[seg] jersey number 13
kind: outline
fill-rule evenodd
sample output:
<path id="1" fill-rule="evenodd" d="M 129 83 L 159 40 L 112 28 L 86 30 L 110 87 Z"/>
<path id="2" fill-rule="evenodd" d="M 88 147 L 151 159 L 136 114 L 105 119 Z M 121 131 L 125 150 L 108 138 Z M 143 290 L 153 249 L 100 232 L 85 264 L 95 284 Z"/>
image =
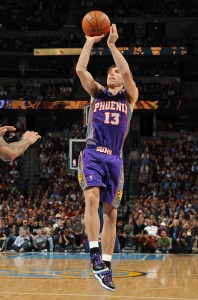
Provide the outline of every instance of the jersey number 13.
<path id="1" fill-rule="evenodd" d="M 105 118 L 104 123 L 107 124 L 118 125 L 120 122 L 119 117 L 120 119 L 120 114 L 118 113 L 105 112 Z"/>

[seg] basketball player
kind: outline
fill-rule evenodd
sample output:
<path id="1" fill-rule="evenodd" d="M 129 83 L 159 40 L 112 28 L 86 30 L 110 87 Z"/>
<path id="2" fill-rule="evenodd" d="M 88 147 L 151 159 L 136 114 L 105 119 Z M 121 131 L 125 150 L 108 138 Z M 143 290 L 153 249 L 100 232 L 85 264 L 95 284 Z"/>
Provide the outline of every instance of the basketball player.
<path id="1" fill-rule="evenodd" d="M 10 137 L 12 137 L 15 135 L 14 132 L 16 128 L 12 126 L 2 126 L 4 127 L 0 127 L 0 158 L 4 161 L 11 161 L 13 160 L 22 154 L 30 145 L 35 143 L 37 140 L 41 138 L 41 136 L 37 134 L 39 133 L 37 132 L 31 131 L 27 131 L 25 132 L 20 140 L 16 142 L 11 143 L 7 143 L 3 138 L 6 132 L 10 132 Z"/>
<path id="2" fill-rule="evenodd" d="M 118 38 L 117 28 L 114 23 L 110 29 L 110 33 L 107 42 L 110 51 L 114 60 L 115 65 L 109 68 L 107 74 L 107 88 L 101 85 L 93 79 L 92 75 L 87 71 L 87 67 L 93 45 L 102 39 L 105 35 L 90 37 L 86 36 L 86 41 L 81 53 L 76 67 L 76 71 L 84 88 L 91 95 L 91 106 L 89 114 L 89 120 L 86 140 L 87 148 L 79 155 L 79 163 L 78 178 L 85 197 L 85 225 L 88 236 L 90 252 L 90 260 L 95 276 L 103 287 L 111 291 L 115 291 L 115 287 L 112 278 L 111 262 L 113 253 L 116 235 L 116 229 L 117 209 L 120 203 L 122 197 L 123 183 L 123 171 L 122 148 L 129 129 L 133 108 L 138 98 L 138 90 L 133 79 L 127 62 L 117 48 L 115 44 Z M 100 224 L 98 210 L 100 201 L 102 202 L 103 210 L 102 251 L 102 258 L 100 255 L 98 240 Z"/>

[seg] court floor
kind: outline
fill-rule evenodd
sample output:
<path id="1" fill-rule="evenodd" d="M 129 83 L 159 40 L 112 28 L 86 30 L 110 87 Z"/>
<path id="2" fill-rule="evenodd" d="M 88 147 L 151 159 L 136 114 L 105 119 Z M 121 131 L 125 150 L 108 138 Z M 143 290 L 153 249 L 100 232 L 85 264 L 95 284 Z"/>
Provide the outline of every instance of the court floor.
<path id="1" fill-rule="evenodd" d="M 162 299 L 173 300 L 198 300 L 198 255 L 187 255 L 139 254 L 134 254 L 125 253 L 113 255 L 113 261 L 112 265 L 113 271 L 114 281 L 116 288 L 115 293 L 104 289 L 94 277 L 89 264 L 89 256 L 85 253 L 33 253 L 10 253 L 0 252 L 0 299 L 13 299 L 30 300 L 34 299 L 61 300 L 65 299 L 78 300 L 92 299 L 97 300 L 107 299 L 110 300 L 122 300 L 126 299 L 147 300 Z"/>

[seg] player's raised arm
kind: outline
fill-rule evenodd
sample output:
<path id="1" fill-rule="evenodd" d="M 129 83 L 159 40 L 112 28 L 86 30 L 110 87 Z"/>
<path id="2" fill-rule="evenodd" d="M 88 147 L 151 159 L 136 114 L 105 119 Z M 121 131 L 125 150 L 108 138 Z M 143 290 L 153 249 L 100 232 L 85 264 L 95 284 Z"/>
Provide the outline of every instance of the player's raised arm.
<path id="1" fill-rule="evenodd" d="M 130 98 L 130 102 L 131 102 L 133 106 L 136 102 L 138 98 L 138 90 L 132 76 L 131 71 L 127 62 L 124 57 L 121 53 L 117 48 L 115 44 L 118 38 L 119 38 L 116 26 L 117 25 L 113 24 L 112 25 L 110 29 L 110 33 L 107 42 L 107 44 L 110 50 L 113 57 L 115 63 L 123 79 L 123 82 L 126 92 Z"/>
<path id="2" fill-rule="evenodd" d="M 84 45 L 81 53 L 78 60 L 76 67 L 76 72 L 79 78 L 84 89 L 94 98 L 96 93 L 100 87 L 100 84 L 95 81 L 92 76 L 87 70 L 87 66 L 90 58 L 92 48 L 94 44 L 95 43 L 99 42 L 103 37 L 105 35 L 100 35 L 102 36 L 96 36 L 92 37 L 86 36 L 86 41 Z"/>

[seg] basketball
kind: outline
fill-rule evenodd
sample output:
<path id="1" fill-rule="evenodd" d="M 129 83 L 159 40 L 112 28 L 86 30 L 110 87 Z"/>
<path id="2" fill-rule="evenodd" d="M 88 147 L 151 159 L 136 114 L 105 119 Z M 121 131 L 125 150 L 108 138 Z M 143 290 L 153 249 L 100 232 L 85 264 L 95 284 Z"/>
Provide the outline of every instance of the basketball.
<path id="1" fill-rule="evenodd" d="M 111 24 L 110 21 L 109 17 L 104 13 L 101 11 L 91 11 L 85 15 L 82 21 L 82 28 L 86 36 L 99 36 L 103 34 L 106 35 L 109 33 Z"/>

